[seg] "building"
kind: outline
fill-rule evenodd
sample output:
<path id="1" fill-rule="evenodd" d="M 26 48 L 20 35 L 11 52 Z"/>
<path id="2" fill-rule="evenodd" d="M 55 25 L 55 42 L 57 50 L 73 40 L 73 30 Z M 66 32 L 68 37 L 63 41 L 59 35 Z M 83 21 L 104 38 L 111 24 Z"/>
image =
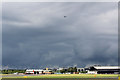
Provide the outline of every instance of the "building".
<path id="1" fill-rule="evenodd" d="M 48 70 L 38 69 L 27 69 L 25 73 L 26 74 L 52 74 L 52 70 Z"/>
<path id="2" fill-rule="evenodd" d="M 89 72 L 87 73 L 89 74 L 119 74 L 120 68 L 120 67 L 116 66 L 106 66 L 94 65 L 96 66 L 91 66 L 84 69 Z"/>
<path id="3" fill-rule="evenodd" d="M 77 68 L 77 72 L 82 72 L 86 70 L 83 68 Z"/>
<path id="4" fill-rule="evenodd" d="M 40 69 L 27 69 L 25 73 L 26 74 L 42 74 L 42 71 L 44 70 Z"/>
<path id="5" fill-rule="evenodd" d="M 90 74 L 97 74 L 97 71 L 89 71 L 89 69 L 87 73 Z"/>

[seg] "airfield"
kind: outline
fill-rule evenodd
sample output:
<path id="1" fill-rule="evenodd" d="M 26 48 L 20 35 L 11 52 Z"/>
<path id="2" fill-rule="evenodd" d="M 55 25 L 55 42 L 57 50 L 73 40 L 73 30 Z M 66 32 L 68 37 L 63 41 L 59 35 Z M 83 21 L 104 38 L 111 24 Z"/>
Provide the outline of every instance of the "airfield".
<path id="1" fill-rule="evenodd" d="M 7 79 L 9 78 L 7 78 L 5 79 L 5 78 L 1 80 L 119 80 L 116 78 L 117 79 L 105 78 L 72 78 L 74 79 L 70 78 L 63 78 L 65 79 L 57 78 L 58 79 L 52 78 L 47 78 L 41 79 L 31 78 L 33 79 L 29 78 L 25 79 L 26 78 L 18 78 L 20 79 L 14 78 Z"/>
<path id="2" fill-rule="evenodd" d="M 3 75 L 2 76 L 2 80 L 118 80 L 118 74 L 57 74 L 43 75 L 19 75 L 7 74 L 9 75 L 5 74 Z"/>

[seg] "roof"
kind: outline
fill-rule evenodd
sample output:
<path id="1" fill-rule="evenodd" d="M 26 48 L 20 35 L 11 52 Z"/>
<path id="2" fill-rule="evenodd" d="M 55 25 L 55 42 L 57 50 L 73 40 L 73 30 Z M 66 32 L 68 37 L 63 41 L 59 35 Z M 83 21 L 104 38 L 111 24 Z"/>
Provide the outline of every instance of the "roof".
<path id="1" fill-rule="evenodd" d="M 26 71 L 30 72 L 31 71 L 50 71 L 52 70 L 48 70 L 38 69 L 27 69 Z"/>
<path id="2" fill-rule="evenodd" d="M 116 66 L 94 66 L 94 68 L 99 69 L 120 69 L 120 67 Z"/>
<path id="3" fill-rule="evenodd" d="M 28 69 L 25 71 L 34 71 L 32 70 L 37 71 L 44 71 L 41 69 Z"/>

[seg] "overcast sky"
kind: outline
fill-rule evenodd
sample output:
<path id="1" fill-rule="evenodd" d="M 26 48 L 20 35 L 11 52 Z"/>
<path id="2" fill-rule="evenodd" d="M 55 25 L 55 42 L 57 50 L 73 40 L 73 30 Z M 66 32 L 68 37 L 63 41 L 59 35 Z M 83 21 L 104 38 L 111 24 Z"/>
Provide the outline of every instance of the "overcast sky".
<path id="1" fill-rule="evenodd" d="M 54 3 L 54 2 L 49 3 L 45 2 L 37 3 L 32 2 L 30 3 L 25 2 L 23 3 L 9 3 L 5 2 L 7 3 L 3 3 L 3 9 L 2 13 L 3 19 L 2 17 L 3 22 L 2 26 L 3 38 L 2 36 L 3 43 L 2 48 L 3 46 L 3 65 L 13 66 L 20 67 L 20 66 L 25 67 L 36 67 L 59 66 L 69 66 L 76 65 L 79 67 L 83 67 L 87 65 L 99 64 L 104 65 L 117 65 L 118 63 L 118 25 L 117 20 L 118 10 L 117 1 L 116 3 L 110 2 L 112 3 L 104 2 L 100 3 L 100 2 L 96 3 L 92 2 L 58 2 Z M 64 16 L 68 16 L 65 19 Z"/>

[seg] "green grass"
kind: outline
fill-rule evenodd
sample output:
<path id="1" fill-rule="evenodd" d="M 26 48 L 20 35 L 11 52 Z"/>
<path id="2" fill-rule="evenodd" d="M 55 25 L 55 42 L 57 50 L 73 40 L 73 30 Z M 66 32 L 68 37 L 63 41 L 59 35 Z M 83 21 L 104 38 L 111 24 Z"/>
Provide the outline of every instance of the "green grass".
<path id="1" fill-rule="evenodd" d="M 116 78 L 119 76 L 116 74 L 53 74 L 49 75 L 45 75 L 31 76 L 22 76 L 8 77 L 3 77 L 6 78 Z"/>

